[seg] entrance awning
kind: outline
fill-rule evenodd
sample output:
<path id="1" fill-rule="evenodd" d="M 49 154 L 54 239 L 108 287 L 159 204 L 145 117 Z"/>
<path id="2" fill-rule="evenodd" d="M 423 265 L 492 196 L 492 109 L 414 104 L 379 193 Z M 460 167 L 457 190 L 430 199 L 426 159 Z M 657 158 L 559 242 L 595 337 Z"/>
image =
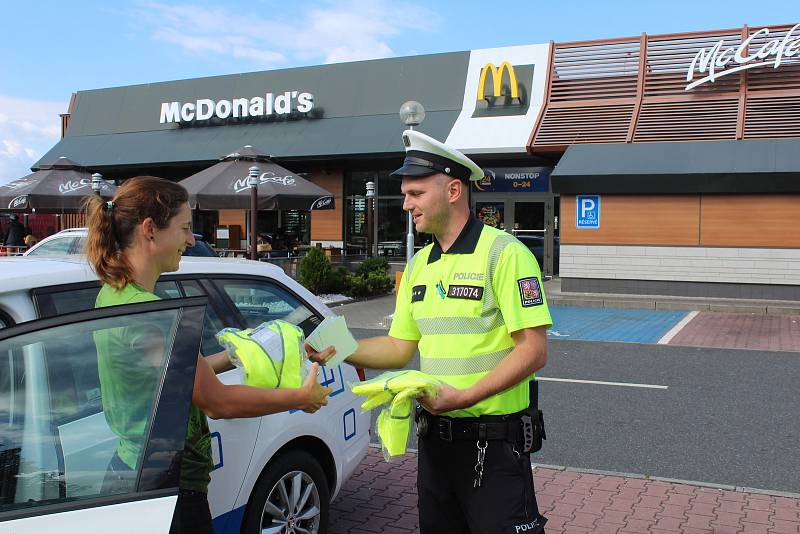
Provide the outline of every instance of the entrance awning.
<path id="1" fill-rule="evenodd" d="M 401 155 L 403 151 L 401 132 L 405 128 L 396 114 L 354 117 L 341 117 L 266 123 L 171 129 L 92 135 L 68 135 L 59 141 L 40 161 L 48 161 L 58 155 L 65 154 L 91 168 L 101 170 L 130 166 L 157 166 L 218 160 L 219 154 L 231 153 L 245 144 L 262 147 L 271 157 L 285 159 L 322 157 L 331 158 L 364 155 L 382 156 L 388 154 Z M 444 140 L 458 115 L 459 111 L 432 111 L 425 116 L 424 132 Z"/>
<path id="2" fill-rule="evenodd" d="M 800 193 L 800 139 L 770 140 L 671 142 L 619 144 L 583 144 L 570 146 L 551 175 L 552 191 L 561 194 L 651 194 L 714 193 Z"/>

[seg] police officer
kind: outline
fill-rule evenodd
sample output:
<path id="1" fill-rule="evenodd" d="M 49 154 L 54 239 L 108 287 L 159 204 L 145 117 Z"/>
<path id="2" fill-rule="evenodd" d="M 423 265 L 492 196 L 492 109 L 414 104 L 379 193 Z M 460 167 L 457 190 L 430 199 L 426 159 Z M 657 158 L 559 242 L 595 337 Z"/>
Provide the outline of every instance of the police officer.
<path id="1" fill-rule="evenodd" d="M 535 258 L 523 244 L 502 230 L 483 225 L 469 210 L 468 191 L 470 182 L 481 179 L 485 173 L 476 164 L 456 150 L 418 131 L 404 131 L 405 164 L 392 175 L 402 177 L 403 209 L 410 211 L 417 231 L 434 235 L 433 243 L 420 250 L 406 265 L 389 336 L 362 340 L 347 361 L 356 366 L 384 369 L 404 367 L 419 348 L 422 372 L 433 375 L 446 383 L 437 396 L 419 399 L 423 408 L 419 420 L 418 492 L 421 534 L 467 533 L 478 534 L 543 532 L 546 519 L 538 513 L 530 464 L 530 418 L 524 418 L 530 403 L 529 383 L 534 373 L 545 365 L 547 357 L 546 328 L 552 324 Z M 333 347 L 319 353 L 310 352 L 313 360 L 324 361 L 333 354 Z"/>

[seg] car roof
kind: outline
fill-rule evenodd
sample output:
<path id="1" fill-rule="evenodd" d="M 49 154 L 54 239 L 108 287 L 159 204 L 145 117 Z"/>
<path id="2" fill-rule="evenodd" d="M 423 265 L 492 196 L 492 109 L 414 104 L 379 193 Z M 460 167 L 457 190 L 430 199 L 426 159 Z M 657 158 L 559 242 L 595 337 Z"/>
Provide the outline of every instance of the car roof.
<path id="1" fill-rule="evenodd" d="M 1 293 L 46 286 L 96 280 L 98 279 L 83 255 L 55 256 L 0 257 L 0 278 L 3 282 L 0 288 Z M 279 266 L 270 263 L 237 258 L 182 257 L 178 271 L 170 274 L 224 274 L 266 276 L 281 280 L 289 278 Z"/>
<path id="2" fill-rule="evenodd" d="M 88 227 L 77 227 L 75 228 L 63 229 L 58 232 L 46 237 L 61 236 L 73 234 L 84 236 L 88 235 Z M 203 238 L 202 234 L 197 233 L 193 231 L 193 235 L 196 239 L 199 238 Z"/>

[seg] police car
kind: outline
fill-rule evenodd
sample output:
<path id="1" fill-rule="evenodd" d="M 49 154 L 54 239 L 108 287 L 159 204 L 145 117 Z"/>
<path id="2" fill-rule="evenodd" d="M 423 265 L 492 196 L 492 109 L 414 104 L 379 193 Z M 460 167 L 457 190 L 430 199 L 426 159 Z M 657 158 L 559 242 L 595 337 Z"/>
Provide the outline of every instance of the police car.
<path id="1" fill-rule="evenodd" d="M 99 283 L 82 255 L 58 258 L 24 257 L 0 259 L 0 533 L 59 532 L 167 532 L 176 500 L 180 457 L 185 435 L 197 354 L 209 355 L 220 351 L 214 335 L 224 327 L 247 328 L 274 319 L 290 320 L 309 334 L 324 317 L 334 315 L 320 300 L 271 264 L 233 259 L 184 258 L 178 272 L 161 277 L 155 289 L 162 301 L 93 310 Z M 333 389 L 328 405 L 313 415 L 300 412 L 276 414 L 260 418 L 210 421 L 214 465 L 208 498 L 216 532 L 327 532 L 329 503 L 366 454 L 369 440 L 369 418 L 347 386 L 364 376 L 350 365 L 320 369 L 320 382 Z M 124 328 L 154 321 L 169 326 L 160 379 L 147 393 L 153 400 L 147 422 L 143 458 L 130 491 L 104 494 L 103 481 L 118 440 L 103 416 L 94 333 L 111 328 Z M 242 383 L 241 372 L 235 369 L 218 375 L 224 383 Z"/>

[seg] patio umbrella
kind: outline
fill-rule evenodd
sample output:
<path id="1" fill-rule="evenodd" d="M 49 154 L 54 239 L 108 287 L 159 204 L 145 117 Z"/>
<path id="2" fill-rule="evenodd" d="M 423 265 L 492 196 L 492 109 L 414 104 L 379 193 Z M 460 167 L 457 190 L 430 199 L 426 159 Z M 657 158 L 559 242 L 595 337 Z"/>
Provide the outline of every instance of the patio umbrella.
<path id="1" fill-rule="evenodd" d="M 229 209 L 250 209 L 250 189 L 247 184 L 249 168 L 255 165 L 260 169 L 259 184 L 257 188 L 259 210 L 313 210 L 334 208 L 334 194 L 272 162 L 268 156 L 247 144 L 239 150 L 222 158 L 220 162 L 179 182 L 190 193 L 190 203 L 192 207 L 206 210 Z"/>
<path id="2" fill-rule="evenodd" d="M 40 166 L 36 171 L 22 178 L 0 186 L 0 210 L 52 212 L 75 211 L 82 209 L 84 197 L 93 194 L 91 174 L 79 164 L 63 156 L 52 163 Z M 104 180 L 101 183 L 100 195 L 111 198 L 117 189 L 114 185 Z"/>

